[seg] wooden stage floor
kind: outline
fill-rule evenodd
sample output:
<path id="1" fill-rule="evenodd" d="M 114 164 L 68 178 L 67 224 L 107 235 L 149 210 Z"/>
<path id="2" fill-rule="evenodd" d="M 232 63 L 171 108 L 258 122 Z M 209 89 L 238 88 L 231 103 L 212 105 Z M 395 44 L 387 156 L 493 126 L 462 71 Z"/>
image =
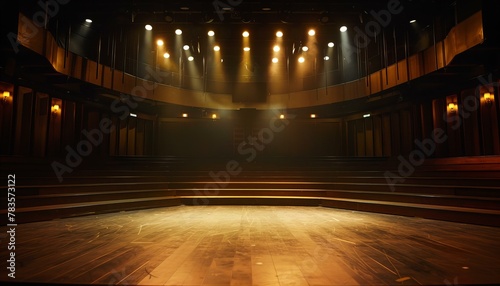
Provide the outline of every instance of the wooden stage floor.
<path id="1" fill-rule="evenodd" d="M 1 226 L 1 281 L 44 283 L 123 285 L 451 285 L 500 284 L 500 229 L 496 228 L 414 218 L 317 207 L 263 206 L 179 206 L 72 218 L 18 225 L 16 231 L 16 279 L 7 278 L 6 262 L 7 256 L 7 227 Z"/>

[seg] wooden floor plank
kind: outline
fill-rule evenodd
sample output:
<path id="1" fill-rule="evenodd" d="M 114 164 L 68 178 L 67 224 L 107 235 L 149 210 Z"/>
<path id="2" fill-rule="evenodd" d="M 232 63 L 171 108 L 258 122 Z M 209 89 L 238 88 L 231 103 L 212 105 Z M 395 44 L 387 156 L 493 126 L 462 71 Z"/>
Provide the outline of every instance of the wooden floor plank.
<path id="1" fill-rule="evenodd" d="M 17 282 L 148 285 L 358 285 L 467 285 L 500 283 L 500 243 L 500 228 L 423 219 L 316 207 L 268 206 L 180 206 L 174 207 L 96 215 L 19 225 L 16 230 Z M 0 270 L 0 281 L 9 281 L 5 267 Z M 0 240 L 5 241 L 7 228 L 0 227 Z M 0 254 L 6 258 L 6 247 L 2 247 Z"/>

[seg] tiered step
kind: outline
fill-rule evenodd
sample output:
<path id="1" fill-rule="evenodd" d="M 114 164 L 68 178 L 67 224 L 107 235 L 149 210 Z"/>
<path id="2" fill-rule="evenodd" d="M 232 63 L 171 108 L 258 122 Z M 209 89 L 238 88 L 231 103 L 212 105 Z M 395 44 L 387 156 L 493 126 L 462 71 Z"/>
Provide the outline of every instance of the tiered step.
<path id="1" fill-rule="evenodd" d="M 500 159 L 491 157 L 486 165 L 465 160 L 461 163 L 444 159 L 441 165 L 438 160 L 429 160 L 430 164 L 421 166 L 412 174 L 390 187 L 385 176 L 387 170 L 397 174 L 397 167 L 380 158 L 345 158 L 324 157 L 305 160 L 301 158 L 287 159 L 280 158 L 270 161 L 239 164 L 238 172 L 226 169 L 228 160 L 197 160 L 181 158 L 118 158 L 85 167 L 65 176 L 61 183 L 56 179 L 51 169 L 44 168 L 42 163 L 16 169 L 16 222 L 20 223 L 83 215 L 157 207 L 185 205 L 284 205 L 321 206 L 426 218 L 493 226 L 500 226 Z"/>

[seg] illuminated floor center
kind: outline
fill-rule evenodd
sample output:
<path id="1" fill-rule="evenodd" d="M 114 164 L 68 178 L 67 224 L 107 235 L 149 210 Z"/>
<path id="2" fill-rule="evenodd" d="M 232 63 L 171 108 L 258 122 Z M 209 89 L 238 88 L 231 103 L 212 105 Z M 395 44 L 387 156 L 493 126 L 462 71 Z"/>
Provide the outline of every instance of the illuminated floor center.
<path id="1" fill-rule="evenodd" d="M 82 217 L 19 225 L 16 234 L 17 281 L 56 283 L 151 285 L 392 285 L 461 285 L 499 282 L 500 248 L 500 229 L 495 228 L 421 219 L 316 207 L 234 206 L 182 206 Z M 1 267 L 1 281 L 7 280 L 5 267 Z M 2 227 L 2 242 L 6 237 L 5 227 Z M 2 246 L 2 258 L 6 257 L 6 247 Z"/>

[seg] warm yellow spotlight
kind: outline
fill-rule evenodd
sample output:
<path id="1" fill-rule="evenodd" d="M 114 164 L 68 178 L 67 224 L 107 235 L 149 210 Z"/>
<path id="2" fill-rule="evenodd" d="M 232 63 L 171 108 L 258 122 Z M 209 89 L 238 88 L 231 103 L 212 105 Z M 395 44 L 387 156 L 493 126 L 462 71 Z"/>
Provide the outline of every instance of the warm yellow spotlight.
<path id="1" fill-rule="evenodd" d="M 188 116 L 188 114 L 187 113 L 183 113 L 182 116 L 183 118 L 187 118 Z"/>
<path id="2" fill-rule="evenodd" d="M 217 45 L 216 46 L 215 45 L 213 49 L 215 50 L 213 51 L 220 51 L 220 47 Z"/>
<path id="3" fill-rule="evenodd" d="M 328 45 L 328 47 L 331 47 L 329 48 L 334 47 L 334 43 L 333 42 L 329 42 Z"/>
<path id="4" fill-rule="evenodd" d="M 164 59 L 165 57 L 167 60 L 170 56 L 170 54 L 166 52 L 163 54 Z"/>
<path id="5" fill-rule="evenodd" d="M 341 26 L 340 28 L 340 32 L 346 32 L 347 31 L 347 27 L 345 26 Z"/>
<path id="6" fill-rule="evenodd" d="M 285 119 L 285 115 L 284 114 L 280 114 L 279 118 L 281 119 Z"/>
<path id="7" fill-rule="evenodd" d="M 181 35 L 182 34 L 182 30 L 180 29 L 176 29 L 175 32 L 176 35 Z"/>
<path id="8" fill-rule="evenodd" d="M 242 34 L 243 37 L 249 37 L 249 32 L 248 31 L 244 31 Z"/>
<path id="9" fill-rule="evenodd" d="M 308 32 L 309 37 L 310 36 L 314 36 L 315 34 L 315 30 L 314 29 L 310 29 Z"/>
<path id="10" fill-rule="evenodd" d="M 208 36 L 210 36 L 211 37 L 215 35 L 215 32 L 213 30 L 209 30 L 211 31 L 208 31 Z"/>
<path id="11" fill-rule="evenodd" d="M 277 45 L 276 44 L 273 48 L 273 49 L 275 52 L 279 52 L 280 51 L 280 47 Z"/>
<path id="12" fill-rule="evenodd" d="M 306 52 L 306 50 L 307 52 L 309 48 L 307 46 L 303 46 L 302 49 L 302 51 Z"/>
<path id="13" fill-rule="evenodd" d="M 188 49 L 189 51 L 189 45 L 185 45 L 184 44 L 183 49 L 187 51 Z"/>
<path id="14" fill-rule="evenodd" d="M 194 59 L 194 57 L 193 56 L 189 56 L 188 59 L 188 61 L 193 61 Z"/>
<path id="15" fill-rule="evenodd" d="M 304 57 L 299 57 L 298 61 L 301 63 L 303 63 L 305 61 Z"/>
<path id="16" fill-rule="evenodd" d="M 242 50 L 246 51 L 250 51 L 250 47 L 244 47 L 244 49 Z"/>
<path id="17" fill-rule="evenodd" d="M 283 37 L 283 32 L 279 31 L 277 31 L 276 34 L 277 37 Z"/>
<path id="18" fill-rule="evenodd" d="M 164 45 L 164 41 L 160 39 L 158 40 L 157 41 L 157 45 L 159 46 L 163 46 Z"/>
<path id="19" fill-rule="evenodd" d="M 310 118 L 316 118 L 316 114 L 310 114 Z"/>
<path id="20" fill-rule="evenodd" d="M 278 58 L 274 57 L 272 60 L 273 63 L 278 63 Z"/>
<path id="21" fill-rule="evenodd" d="M 212 119 L 217 119 L 217 114 L 212 114 Z"/>
<path id="22" fill-rule="evenodd" d="M 145 24 L 145 29 L 149 31 L 150 31 L 154 28 L 150 25 L 148 23 L 146 26 Z"/>

